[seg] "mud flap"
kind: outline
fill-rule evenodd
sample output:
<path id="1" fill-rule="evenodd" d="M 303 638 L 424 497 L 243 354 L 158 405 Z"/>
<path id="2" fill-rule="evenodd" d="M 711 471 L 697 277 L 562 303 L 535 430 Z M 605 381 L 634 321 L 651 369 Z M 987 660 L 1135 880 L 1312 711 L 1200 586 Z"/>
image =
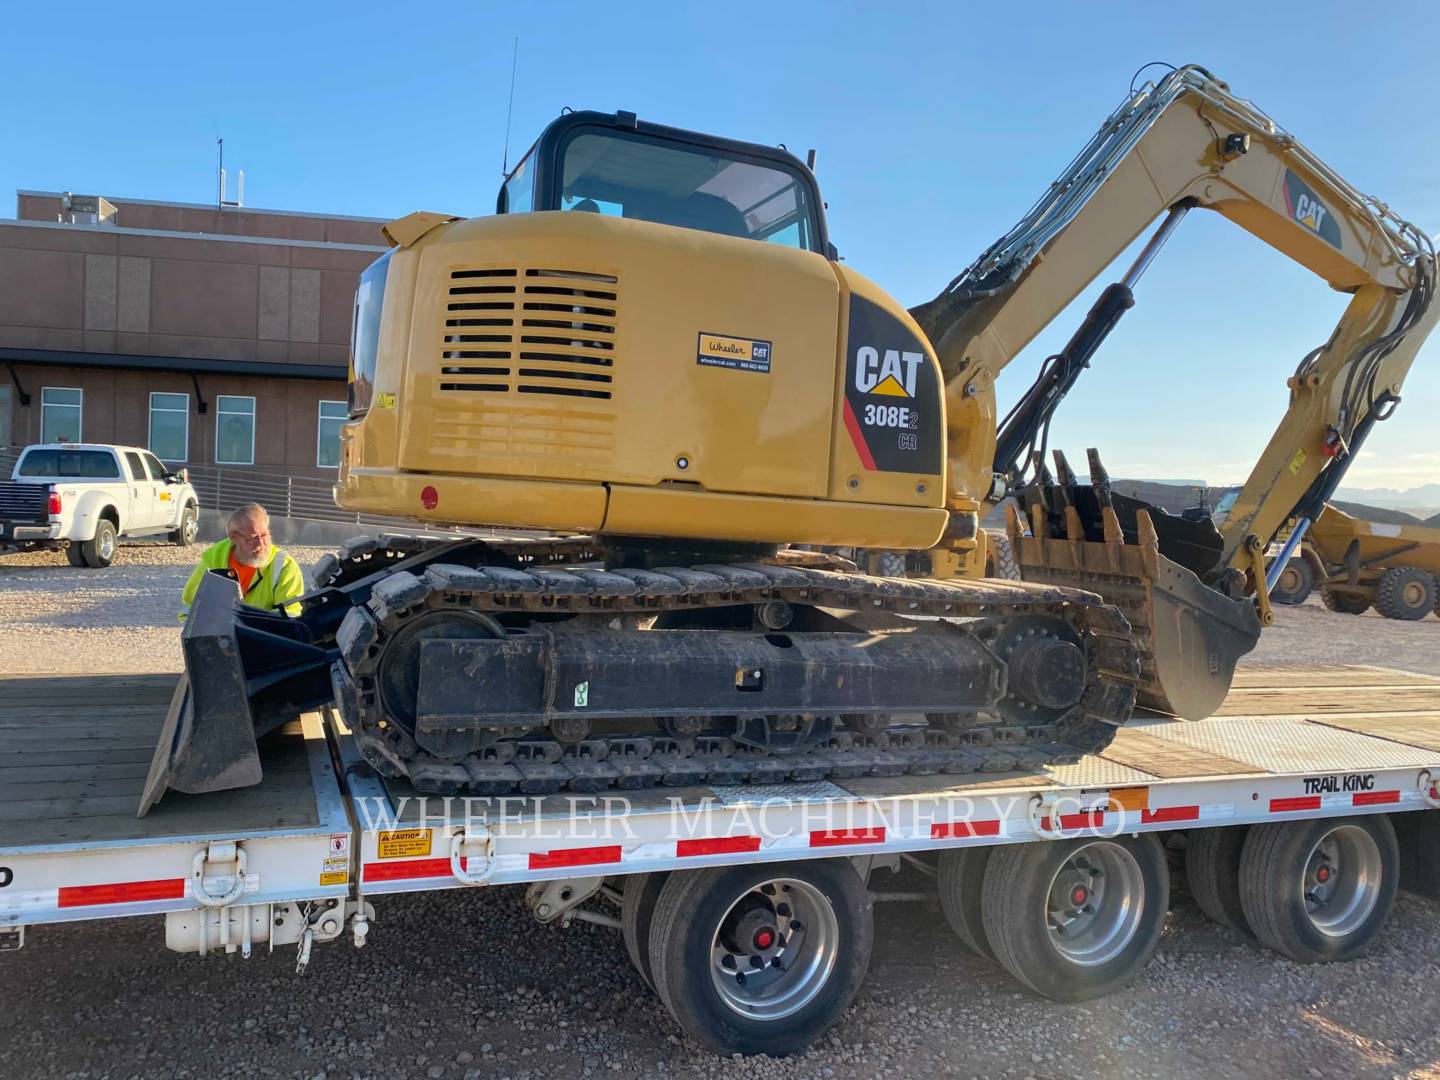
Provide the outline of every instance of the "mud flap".
<path id="1" fill-rule="evenodd" d="M 143 817 L 170 789 L 190 794 L 248 786 L 261 782 L 262 771 L 247 691 L 247 682 L 237 643 L 235 613 L 239 596 L 236 581 L 209 573 L 202 578 L 182 633 L 182 648 L 186 670 L 179 680 L 153 757 L 137 815 Z"/>
<path id="2" fill-rule="evenodd" d="M 1024 534 L 1017 514 L 1010 517 L 1008 529 L 1022 579 L 1092 591 L 1120 609 L 1130 623 L 1141 655 L 1141 674 L 1137 697 L 1141 706 L 1192 721 L 1214 714 L 1230 689 L 1237 661 L 1257 645 L 1261 628 L 1252 600 L 1235 600 L 1205 585 L 1195 573 L 1160 554 L 1154 525 L 1145 511 L 1136 512 L 1137 543 L 1126 543 L 1111 510 L 1106 512 L 1110 520 L 1104 541 L 1048 537 Z M 1084 536 L 1083 528 L 1073 527 L 1069 535 Z"/>

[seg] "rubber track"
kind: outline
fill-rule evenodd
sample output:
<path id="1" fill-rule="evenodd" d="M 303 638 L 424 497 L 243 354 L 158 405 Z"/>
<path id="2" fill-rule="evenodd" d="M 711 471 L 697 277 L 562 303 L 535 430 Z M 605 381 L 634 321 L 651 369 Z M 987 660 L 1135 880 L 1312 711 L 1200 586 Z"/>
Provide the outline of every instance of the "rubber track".
<path id="1" fill-rule="evenodd" d="M 1093 594 L 1051 585 L 995 580 L 929 581 L 875 577 L 772 563 L 714 564 L 654 569 L 524 569 L 432 563 L 418 573 L 398 568 L 374 585 L 368 605 L 350 610 L 336 638 L 342 659 L 333 672 L 338 704 L 367 761 L 388 777 L 407 775 L 418 790 L 438 794 L 579 791 L 701 783 L 774 782 L 868 775 L 960 773 L 1069 762 L 1104 748 L 1133 709 L 1140 661 L 1128 624 L 1118 610 Z M 915 616 L 1000 618 L 1040 613 L 1062 618 L 1078 633 L 1088 661 L 1089 683 L 1078 705 L 1052 724 L 1027 728 L 986 726 L 959 736 L 931 727 L 894 728 L 872 737 L 843 731 L 815 751 L 780 756 L 738 749 L 729 740 L 711 737 L 676 739 L 657 731 L 596 738 L 566 748 L 548 736 L 503 739 L 461 761 L 440 760 L 424 752 L 400 726 L 384 721 L 375 679 L 385 640 L 409 619 L 436 609 L 487 613 L 652 614 L 772 601 Z M 520 547 L 545 559 L 544 541 Z M 494 544 L 493 550 L 513 561 L 512 544 Z"/>

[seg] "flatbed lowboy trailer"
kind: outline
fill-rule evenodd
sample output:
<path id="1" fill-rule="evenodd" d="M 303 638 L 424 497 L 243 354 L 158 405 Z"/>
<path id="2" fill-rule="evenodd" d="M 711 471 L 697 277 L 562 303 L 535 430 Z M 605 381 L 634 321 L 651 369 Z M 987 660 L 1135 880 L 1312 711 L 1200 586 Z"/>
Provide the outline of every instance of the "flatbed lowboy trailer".
<path id="1" fill-rule="evenodd" d="M 64 921 L 164 914 L 167 946 L 203 954 L 295 945 L 301 970 L 314 944 L 349 935 L 363 945 L 388 894 L 521 883 L 540 922 L 586 920 L 617 927 L 639 972 L 693 1038 L 722 1052 L 787 1052 L 813 1040 L 840 1016 L 870 959 L 872 902 L 918 895 L 886 889 L 884 871 L 909 867 L 933 888 L 961 940 L 1046 997 L 1076 1001 L 1123 986 L 1153 951 L 1168 903 L 1171 866 L 1182 851 L 1189 889 L 1206 914 L 1301 962 L 1349 958 L 1379 932 L 1398 886 L 1440 899 L 1440 815 L 1420 812 L 1440 808 L 1440 680 L 1378 668 L 1243 668 L 1218 717 L 1198 723 L 1139 717 L 1106 750 L 1073 765 L 1021 771 L 517 796 L 504 799 L 427 798 L 374 776 L 334 713 L 310 714 L 266 741 L 261 785 L 199 796 L 169 795 L 144 819 L 135 815 L 152 747 L 177 682 L 175 675 L 7 677 L 0 688 L 0 947 L 20 948 L 27 927 Z"/>

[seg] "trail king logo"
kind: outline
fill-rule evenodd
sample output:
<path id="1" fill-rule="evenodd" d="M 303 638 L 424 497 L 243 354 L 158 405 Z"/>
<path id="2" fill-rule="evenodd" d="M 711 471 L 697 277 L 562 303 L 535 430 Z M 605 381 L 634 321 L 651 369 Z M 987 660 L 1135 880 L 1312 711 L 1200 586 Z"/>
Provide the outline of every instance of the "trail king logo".
<path id="1" fill-rule="evenodd" d="M 918 372 L 924 357 L 923 353 L 887 349 L 882 356 L 876 348 L 862 345 L 856 352 L 855 388 L 862 393 L 907 398 L 914 398 L 916 392 Z"/>

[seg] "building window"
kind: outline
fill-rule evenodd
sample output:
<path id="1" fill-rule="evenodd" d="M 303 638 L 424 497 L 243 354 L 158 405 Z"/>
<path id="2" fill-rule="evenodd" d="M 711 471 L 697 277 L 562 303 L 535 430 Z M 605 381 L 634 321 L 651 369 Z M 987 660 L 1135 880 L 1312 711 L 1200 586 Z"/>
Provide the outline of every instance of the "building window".
<path id="1" fill-rule="evenodd" d="M 81 389 L 44 387 L 42 391 L 41 426 L 41 443 L 81 442 L 82 426 L 81 420 L 83 393 Z"/>
<path id="2" fill-rule="evenodd" d="M 217 417 L 216 422 L 216 447 L 215 460 L 217 464 L 254 465 L 254 457 L 256 399 L 252 397 L 230 396 L 221 395 L 216 398 Z"/>
<path id="3" fill-rule="evenodd" d="M 172 393 L 150 393 L 149 433 L 148 448 L 163 461 L 181 463 L 188 461 L 188 433 L 189 395 Z"/>
<path id="4" fill-rule="evenodd" d="M 338 468 L 340 456 L 340 429 L 347 417 L 347 403 L 343 401 L 323 401 L 319 402 L 317 446 L 317 467 L 326 468 Z"/>

